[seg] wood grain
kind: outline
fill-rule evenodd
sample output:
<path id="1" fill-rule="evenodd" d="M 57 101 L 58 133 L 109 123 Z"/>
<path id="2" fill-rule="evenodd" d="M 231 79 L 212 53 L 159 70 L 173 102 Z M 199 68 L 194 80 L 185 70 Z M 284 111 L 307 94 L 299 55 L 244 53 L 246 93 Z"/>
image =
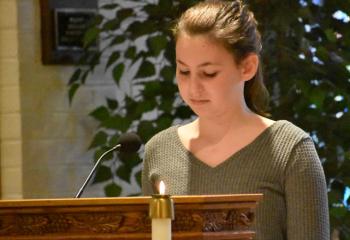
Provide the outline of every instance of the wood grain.
<path id="1" fill-rule="evenodd" d="M 25 200 L 0 201 L 0 239 L 63 239 L 142 239 L 151 239 L 151 222 L 148 216 L 148 204 L 151 197 L 131 197 L 127 198 L 67 199 Z M 177 240 L 192 239 L 253 239 L 254 210 L 262 195 L 258 194 L 248 194 L 246 195 L 187 196 L 174 196 L 175 212 L 175 219 L 172 224 L 173 238 Z"/>

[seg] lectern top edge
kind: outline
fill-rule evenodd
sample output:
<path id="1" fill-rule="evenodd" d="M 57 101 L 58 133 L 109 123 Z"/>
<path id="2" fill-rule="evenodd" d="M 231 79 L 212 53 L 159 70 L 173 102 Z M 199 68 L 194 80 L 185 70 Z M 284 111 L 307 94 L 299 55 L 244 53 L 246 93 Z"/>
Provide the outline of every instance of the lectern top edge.
<path id="1" fill-rule="evenodd" d="M 50 199 L 33 199 L 11 200 L 0 200 L 0 208 L 7 207 L 5 208 L 14 207 L 21 207 L 44 206 L 78 206 L 95 205 L 99 205 L 102 203 L 105 205 L 119 205 L 128 204 L 141 205 L 148 204 L 150 200 L 150 196 L 143 196 L 141 197 L 122 197 L 100 198 L 82 198 L 78 199 L 72 198 Z M 234 202 L 257 202 L 261 200 L 264 194 L 226 194 L 224 195 L 176 195 L 172 196 L 174 202 L 179 204 L 184 203 L 207 203 Z"/>

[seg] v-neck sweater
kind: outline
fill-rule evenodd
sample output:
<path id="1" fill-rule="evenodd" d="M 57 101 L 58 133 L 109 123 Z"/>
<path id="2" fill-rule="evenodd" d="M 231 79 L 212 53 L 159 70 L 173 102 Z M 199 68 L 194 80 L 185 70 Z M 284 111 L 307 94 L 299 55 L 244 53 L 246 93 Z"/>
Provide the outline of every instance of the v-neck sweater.
<path id="1" fill-rule="evenodd" d="M 255 230 L 257 231 L 256 240 L 328 240 L 330 236 L 328 211 L 327 190 L 323 169 L 312 140 L 306 132 L 286 120 L 278 120 L 268 127 L 250 143 L 236 152 L 225 161 L 214 167 L 210 167 L 185 148 L 178 135 L 178 126 L 173 126 L 157 134 L 148 141 L 145 147 L 145 153 L 142 177 L 142 191 L 144 195 L 154 194 L 154 183 L 163 180 L 167 187 L 167 193 L 175 195 L 228 194 L 263 193 L 263 199 L 259 203 L 256 210 Z"/>

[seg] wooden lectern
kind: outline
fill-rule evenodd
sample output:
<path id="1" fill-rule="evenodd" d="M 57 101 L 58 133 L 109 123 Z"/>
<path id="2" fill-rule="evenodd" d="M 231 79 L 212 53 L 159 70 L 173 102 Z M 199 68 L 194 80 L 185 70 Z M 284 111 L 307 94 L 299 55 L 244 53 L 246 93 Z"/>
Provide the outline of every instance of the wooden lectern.
<path id="1" fill-rule="evenodd" d="M 89 239 L 142 240 L 151 240 L 151 221 L 148 216 L 148 212 L 150 197 L 120 197 L 122 198 L 74 199 L 26 200 L 0 201 L 0 240 L 49 239 L 63 240 L 72 239 L 85 240 Z M 193 240 L 206 239 L 210 240 L 253 239 L 255 234 L 252 225 L 254 218 L 257 202 L 262 198 L 262 194 L 244 194 L 240 195 L 172 196 L 175 206 L 175 219 L 172 223 L 172 239 L 177 240 L 189 239 Z"/>

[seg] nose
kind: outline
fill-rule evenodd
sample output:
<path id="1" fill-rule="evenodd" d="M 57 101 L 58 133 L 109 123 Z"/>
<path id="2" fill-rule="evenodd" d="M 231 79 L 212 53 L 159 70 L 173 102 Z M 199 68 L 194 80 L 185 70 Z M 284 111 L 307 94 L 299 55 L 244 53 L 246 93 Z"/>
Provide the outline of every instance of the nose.
<path id="1" fill-rule="evenodd" d="M 195 75 L 194 75 L 192 76 L 191 76 L 189 84 L 189 90 L 190 96 L 194 98 L 198 98 L 202 96 L 204 89 L 203 83 L 202 82 L 199 76 Z"/>

